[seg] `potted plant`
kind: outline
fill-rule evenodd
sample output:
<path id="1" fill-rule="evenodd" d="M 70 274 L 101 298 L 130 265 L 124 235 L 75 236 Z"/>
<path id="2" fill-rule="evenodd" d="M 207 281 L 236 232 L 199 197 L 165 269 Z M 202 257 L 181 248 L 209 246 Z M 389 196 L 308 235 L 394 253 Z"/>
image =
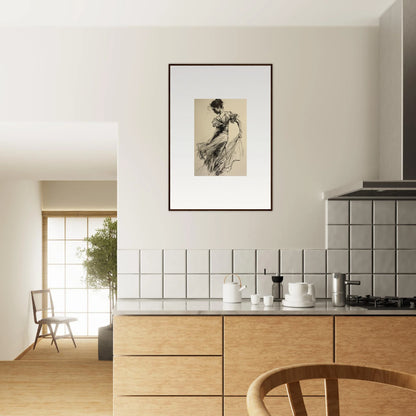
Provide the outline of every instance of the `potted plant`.
<path id="1" fill-rule="evenodd" d="M 109 301 L 110 325 L 99 328 L 98 341 L 98 350 L 99 360 L 112 360 L 113 352 L 113 313 L 117 292 L 117 221 L 110 218 L 105 218 L 102 228 L 98 229 L 95 234 L 85 239 L 89 243 L 87 248 L 79 251 L 86 256 L 83 264 L 86 270 L 86 282 L 89 288 L 97 289 L 108 288 L 109 292 Z"/>

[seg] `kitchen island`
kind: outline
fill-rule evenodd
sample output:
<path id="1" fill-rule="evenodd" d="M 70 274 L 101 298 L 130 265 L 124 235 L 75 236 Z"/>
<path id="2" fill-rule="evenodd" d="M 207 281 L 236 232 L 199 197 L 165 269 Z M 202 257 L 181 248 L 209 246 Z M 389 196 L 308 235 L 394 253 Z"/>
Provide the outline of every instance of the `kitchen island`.
<path id="1" fill-rule="evenodd" d="M 416 373 L 415 353 L 416 349 L 416 310 L 370 310 L 358 307 L 333 308 L 330 301 L 320 300 L 314 308 L 288 308 L 276 303 L 271 307 L 252 305 L 247 301 L 237 304 L 225 304 L 220 300 L 119 300 L 114 321 L 114 412 L 115 416 L 146 415 L 188 416 L 193 415 L 214 416 L 240 416 L 245 414 L 245 395 L 250 384 L 259 374 L 272 368 L 305 363 L 339 363 L 369 365 Z M 414 394 L 391 387 L 353 381 L 341 381 L 340 388 L 341 414 L 355 414 L 366 415 L 383 414 L 390 415 L 404 414 L 414 400 Z M 325 415 L 323 382 L 315 380 L 301 383 L 309 415 Z M 272 414 L 291 415 L 289 403 L 284 389 L 278 388 L 270 392 L 266 400 Z"/>

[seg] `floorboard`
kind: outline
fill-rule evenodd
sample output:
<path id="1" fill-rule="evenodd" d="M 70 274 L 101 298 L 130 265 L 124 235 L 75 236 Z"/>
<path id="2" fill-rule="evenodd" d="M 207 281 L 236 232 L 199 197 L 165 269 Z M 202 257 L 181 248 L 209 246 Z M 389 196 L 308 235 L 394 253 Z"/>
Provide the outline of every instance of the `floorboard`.
<path id="1" fill-rule="evenodd" d="M 42 416 L 46 415 L 67 416 L 87 415 L 98 416 L 112 416 L 112 362 L 97 360 L 97 339 L 77 339 L 78 348 L 73 348 L 72 341 L 64 340 L 57 340 L 61 351 L 57 353 L 48 340 L 42 340 L 35 350 L 30 351 L 19 360 L 0 362 L 0 416 Z"/>

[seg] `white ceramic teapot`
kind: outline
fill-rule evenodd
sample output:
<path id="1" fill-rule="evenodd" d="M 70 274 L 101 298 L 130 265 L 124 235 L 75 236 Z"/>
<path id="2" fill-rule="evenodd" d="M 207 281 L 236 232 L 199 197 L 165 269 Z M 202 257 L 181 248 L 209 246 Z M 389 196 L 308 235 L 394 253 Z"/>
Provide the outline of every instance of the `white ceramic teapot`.
<path id="1" fill-rule="evenodd" d="M 247 287 L 246 285 L 242 286 L 241 278 L 235 274 L 231 274 L 224 277 L 223 290 L 223 302 L 228 303 L 241 303 L 241 292 Z M 231 276 L 233 280 L 233 275 L 238 278 L 239 282 L 235 282 L 232 280 L 231 282 L 226 282 L 227 278 Z"/>

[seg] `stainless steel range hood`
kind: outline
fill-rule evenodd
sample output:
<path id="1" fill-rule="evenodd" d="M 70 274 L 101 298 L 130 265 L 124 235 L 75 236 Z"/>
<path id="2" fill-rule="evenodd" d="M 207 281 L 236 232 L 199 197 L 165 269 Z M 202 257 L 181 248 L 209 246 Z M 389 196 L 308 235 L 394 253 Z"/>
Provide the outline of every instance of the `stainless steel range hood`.
<path id="1" fill-rule="evenodd" d="M 416 199 L 416 180 L 402 181 L 361 181 L 357 183 L 332 190 L 324 193 L 324 198 L 327 199 Z"/>
<path id="2" fill-rule="evenodd" d="M 380 151 L 379 164 L 379 181 L 363 181 L 326 192 L 322 195 L 326 199 L 416 199 L 416 0 L 398 0 L 380 17 L 379 36 L 379 57 L 380 61 L 379 80 L 379 147 Z"/>

